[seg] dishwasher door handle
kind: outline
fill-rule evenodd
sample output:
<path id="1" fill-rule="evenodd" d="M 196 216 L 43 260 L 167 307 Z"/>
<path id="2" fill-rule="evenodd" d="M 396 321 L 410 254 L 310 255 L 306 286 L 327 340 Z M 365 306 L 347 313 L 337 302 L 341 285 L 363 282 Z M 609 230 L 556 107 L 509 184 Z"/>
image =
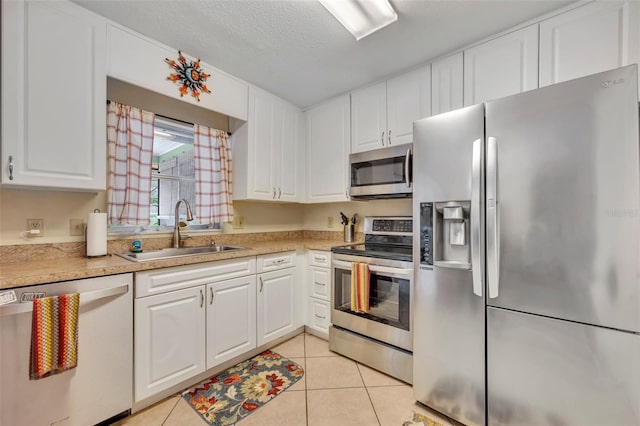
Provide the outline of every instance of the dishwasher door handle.
<path id="1" fill-rule="evenodd" d="M 123 284 L 123 285 L 115 287 L 80 293 L 80 297 L 79 304 L 81 305 L 109 297 L 124 294 L 128 292 L 129 288 L 129 284 Z M 33 311 L 33 303 L 17 303 L 0 306 L 0 316 L 6 316 L 29 312 Z"/>

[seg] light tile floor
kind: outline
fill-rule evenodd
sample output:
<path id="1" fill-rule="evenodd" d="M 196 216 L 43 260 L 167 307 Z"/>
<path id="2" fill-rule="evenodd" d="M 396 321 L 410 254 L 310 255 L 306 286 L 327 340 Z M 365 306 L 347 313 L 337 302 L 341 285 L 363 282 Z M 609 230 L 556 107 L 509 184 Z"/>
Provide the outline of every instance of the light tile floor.
<path id="1" fill-rule="evenodd" d="M 447 426 L 459 424 L 444 416 L 415 403 L 410 386 L 384 374 L 330 351 L 326 341 L 309 334 L 303 333 L 271 349 L 299 364 L 305 369 L 305 376 L 297 383 L 256 411 L 237 423 L 237 426 L 399 426 L 409 419 L 413 411 L 423 413 Z M 204 426 L 208 424 L 178 395 L 174 395 L 138 413 L 119 422 L 119 426 Z"/>

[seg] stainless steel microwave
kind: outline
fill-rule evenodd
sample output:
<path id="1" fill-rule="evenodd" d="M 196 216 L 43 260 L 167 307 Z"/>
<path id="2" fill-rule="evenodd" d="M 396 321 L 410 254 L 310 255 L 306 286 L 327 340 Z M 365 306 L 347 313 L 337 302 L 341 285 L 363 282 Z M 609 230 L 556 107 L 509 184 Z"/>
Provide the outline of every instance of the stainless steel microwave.
<path id="1" fill-rule="evenodd" d="M 412 181 L 412 144 L 405 144 L 363 152 L 350 154 L 350 188 L 349 192 L 352 199 L 375 199 L 412 197 L 413 188 Z"/>

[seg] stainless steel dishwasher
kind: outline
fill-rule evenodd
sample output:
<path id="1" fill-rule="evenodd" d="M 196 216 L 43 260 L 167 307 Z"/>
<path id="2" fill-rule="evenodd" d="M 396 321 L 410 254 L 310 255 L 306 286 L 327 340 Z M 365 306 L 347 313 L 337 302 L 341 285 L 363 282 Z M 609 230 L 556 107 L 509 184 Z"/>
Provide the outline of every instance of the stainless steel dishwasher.
<path id="1" fill-rule="evenodd" d="M 122 416 L 129 412 L 132 402 L 132 313 L 132 273 L 112 276 L 25 287 L 14 289 L 17 297 L 17 302 L 0 306 L 0 426 L 45 425 L 65 426 L 91 425 Z M 76 368 L 38 380 L 29 380 L 29 362 L 32 320 L 32 302 L 19 302 L 32 299 L 34 293 L 44 293 L 48 296 L 80 292 L 80 303 L 78 323 L 78 362 Z"/>

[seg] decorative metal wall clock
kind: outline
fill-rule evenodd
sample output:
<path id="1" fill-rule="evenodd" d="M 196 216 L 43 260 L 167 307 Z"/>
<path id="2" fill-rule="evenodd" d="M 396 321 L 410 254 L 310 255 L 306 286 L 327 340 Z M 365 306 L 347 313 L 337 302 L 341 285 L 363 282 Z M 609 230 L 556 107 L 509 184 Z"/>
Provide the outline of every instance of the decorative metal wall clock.
<path id="1" fill-rule="evenodd" d="M 212 93 L 207 87 L 205 82 L 211 75 L 204 72 L 200 66 L 200 59 L 194 61 L 190 61 L 185 58 L 179 50 L 178 61 L 165 57 L 165 61 L 177 72 L 170 75 L 166 78 L 180 85 L 179 89 L 181 97 L 190 92 L 193 97 L 200 101 L 200 93 Z"/>

